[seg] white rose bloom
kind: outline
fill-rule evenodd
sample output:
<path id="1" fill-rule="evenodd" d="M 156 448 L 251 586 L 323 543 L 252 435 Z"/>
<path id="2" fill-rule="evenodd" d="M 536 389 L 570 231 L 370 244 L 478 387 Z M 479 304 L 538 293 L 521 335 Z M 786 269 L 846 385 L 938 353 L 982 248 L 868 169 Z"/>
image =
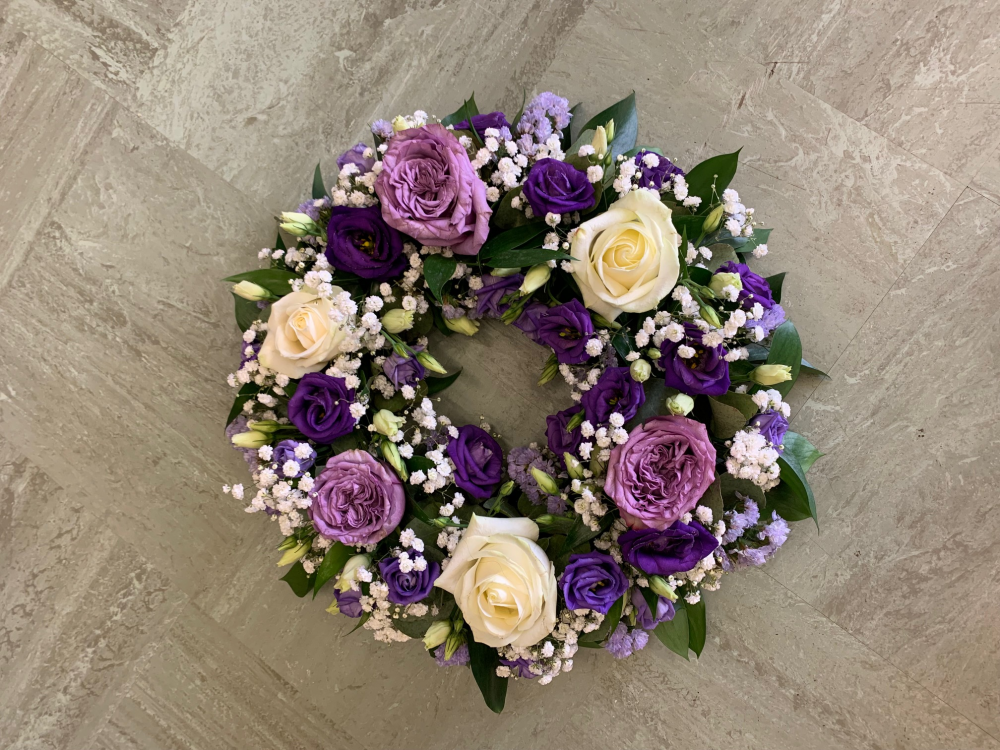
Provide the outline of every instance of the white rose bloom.
<path id="1" fill-rule="evenodd" d="M 612 321 L 623 311 L 638 313 L 653 310 L 670 292 L 679 277 L 679 263 L 677 251 L 679 236 L 671 221 L 671 210 L 661 203 L 658 192 L 643 188 L 632 191 L 611 205 L 607 211 L 580 225 L 573 239 L 571 248 L 573 273 L 582 293 L 584 305 Z"/>
<path id="2" fill-rule="evenodd" d="M 468 528 L 459 543 L 447 568 L 434 585 L 452 593 L 477 642 L 497 648 L 508 645 L 527 647 L 536 644 L 552 631 L 556 623 L 557 588 L 553 565 L 536 542 L 540 533 L 535 522 L 527 518 L 498 518 L 473 515 Z"/>
<path id="3" fill-rule="evenodd" d="M 329 313 L 333 306 L 331 300 L 319 296 L 307 287 L 302 290 L 286 295 L 272 305 L 268 321 L 268 331 L 258 357 L 261 364 L 274 371 L 297 379 L 308 373 L 322 370 L 325 364 L 341 353 L 343 344 L 347 335 L 342 326 L 330 319 Z M 333 297 L 344 291 L 338 287 L 333 287 Z"/>

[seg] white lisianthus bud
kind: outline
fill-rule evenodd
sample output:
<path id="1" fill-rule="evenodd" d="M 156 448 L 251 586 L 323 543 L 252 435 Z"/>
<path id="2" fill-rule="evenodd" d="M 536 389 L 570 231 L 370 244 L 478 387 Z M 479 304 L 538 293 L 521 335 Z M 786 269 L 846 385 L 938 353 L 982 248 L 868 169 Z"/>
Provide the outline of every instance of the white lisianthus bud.
<path id="1" fill-rule="evenodd" d="M 276 420 L 262 420 L 260 421 L 250 421 L 247 425 L 249 430 L 268 434 L 272 434 L 278 430 L 281 426 Z"/>
<path id="2" fill-rule="evenodd" d="M 648 577 L 649 587 L 654 593 L 671 601 L 676 601 L 677 595 L 674 590 L 669 587 L 665 579 L 658 575 L 653 575 Z"/>
<path id="3" fill-rule="evenodd" d="M 359 554 L 353 556 L 347 560 L 334 586 L 341 593 L 351 590 L 351 584 L 355 579 L 357 570 L 361 568 L 367 568 L 371 561 L 370 555 L 364 554 Z"/>
<path id="4" fill-rule="evenodd" d="M 423 639 L 423 642 L 427 650 L 433 649 L 445 642 L 452 631 L 451 624 L 449 620 L 443 621 L 434 621 L 428 628 Z"/>
<path id="5" fill-rule="evenodd" d="M 750 379 L 754 382 L 761 385 L 773 385 L 792 380 L 791 367 L 787 365 L 769 365 L 765 364 L 757 367 L 750 373 Z"/>
<path id="6" fill-rule="evenodd" d="M 392 411 L 385 409 L 380 409 L 375 415 L 373 419 L 373 424 L 379 433 L 388 437 L 394 436 L 399 430 L 399 428 L 405 421 L 405 417 L 396 416 Z"/>
<path id="7" fill-rule="evenodd" d="M 702 305 L 699 310 L 702 318 L 715 328 L 722 328 L 722 323 L 715 309 L 707 305 Z"/>
<path id="8" fill-rule="evenodd" d="M 666 407 L 671 414 L 679 416 L 685 416 L 693 410 L 695 404 L 692 397 L 682 393 L 678 393 L 670 397 L 666 400 Z"/>
<path id="9" fill-rule="evenodd" d="M 583 466 L 580 461 L 569 452 L 564 452 L 563 456 L 566 465 L 567 471 L 571 479 L 583 479 L 585 475 Z"/>
<path id="10" fill-rule="evenodd" d="M 383 456 L 401 479 L 405 481 L 410 477 L 405 463 L 396 445 L 390 441 L 383 439 L 381 446 L 381 452 Z"/>
<path id="11" fill-rule="evenodd" d="M 381 322 L 384 329 L 390 333 L 397 334 L 412 328 L 414 320 L 414 315 L 412 311 L 405 310 L 401 308 L 396 308 L 386 312 L 381 318 Z"/>
<path id="12" fill-rule="evenodd" d="M 543 263 L 534 266 L 528 271 L 520 288 L 520 292 L 522 296 L 527 296 L 543 286 L 550 279 L 552 270 L 547 263 Z"/>
<path id="13" fill-rule="evenodd" d="M 499 277 L 505 277 L 513 275 L 520 271 L 520 267 L 514 267 L 512 268 L 494 268 L 490 270 L 491 275 Z"/>
<path id="14" fill-rule="evenodd" d="M 714 274 L 711 279 L 709 285 L 710 289 L 718 295 L 723 297 L 723 289 L 727 286 L 732 286 L 738 290 L 743 290 L 742 281 L 739 273 L 729 273 L 724 272 Z"/>
<path id="15" fill-rule="evenodd" d="M 551 495 L 559 494 L 559 487 L 551 475 L 535 467 L 531 467 L 530 471 L 540 489 L 544 492 Z"/>
<path id="16" fill-rule="evenodd" d="M 408 125 L 405 118 L 401 115 L 397 115 L 392 122 L 393 132 L 399 132 L 408 129 Z"/>
<path id="17" fill-rule="evenodd" d="M 309 235 L 321 235 L 322 231 L 312 218 L 303 213 L 291 212 L 283 212 L 280 216 L 280 227 L 288 233 L 298 237 Z"/>
<path id="18" fill-rule="evenodd" d="M 639 383 L 642 383 L 649 379 L 651 372 L 651 365 L 646 359 L 637 359 L 630 364 L 630 374 L 633 380 Z"/>
<path id="19" fill-rule="evenodd" d="M 270 443 L 270 438 L 267 434 L 254 430 L 252 430 L 234 435 L 231 439 L 232 444 L 237 448 L 246 449 L 254 449 L 254 450 Z"/>
<path id="20" fill-rule="evenodd" d="M 607 130 L 604 126 L 598 126 L 593 137 L 591 144 L 598 159 L 603 159 L 608 151 L 608 142 L 609 138 Z M 608 124 L 613 128 L 613 122 Z"/>
<path id="21" fill-rule="evenodd" d="M 418 362 L 431 372 L 443 375 L 447 373 L 447 370 L 440 364 L 438 360 L 425 350 L 421 350 L 416 356 Z"/>
<path id="22" fill-rule="evenodd" d="M 243 280 L 234 285 L 232 290 L 234 294 L 244 299 L 255 302 L 270 299 L 274 296 L 268 290 L 250 281 Z"/>
<path id="23" fill-rule="evenodd" d="M 724 212 L 724 208 L 722 204 L 717 206 L 707 215 L 703 224 L 702 231 L 707 235 L 715 231 L 719 227 Z"/>
<path id="24" fill-rule="evenodd" d="M 444 318 L 445 325 L 452 331 L 468 336 L 473 336 L 479 331 L 479 325 L 478 321 L 474 321 L 465 316 L 453 319 Z"/>
<path id="25" fill-rule="evenodd" d="M 311 542 L 303 542 L 292 548 L 286 550 L 277 563 L 277 567 L 283 567 L 295 563 L 307 554 L 311 547 Z"/>

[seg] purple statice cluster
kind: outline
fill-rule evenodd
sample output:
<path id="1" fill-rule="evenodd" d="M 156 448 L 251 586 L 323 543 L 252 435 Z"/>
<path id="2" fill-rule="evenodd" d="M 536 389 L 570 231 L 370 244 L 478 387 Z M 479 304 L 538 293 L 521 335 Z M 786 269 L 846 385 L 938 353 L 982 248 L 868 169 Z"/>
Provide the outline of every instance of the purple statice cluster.
<path id="1" fill-rule="evenodd" d="M 559 472 L 554 461 L 545 457 L 535 443 L 529 446 L 515 447 L 508 452 L 508 474 L 533 504 L 538 505 L 545 501 L 548 513 L 558 514 L 565 511 L 565 501 L 559 495 L 548 495 L 540 489 L 530 469 L 535 468 L 552 476 L 556 476 Z"/>
<path id="2" fill-rule="evenodd" d="M 770 519 L 762 519 L 758 504 L 750 498 L 743 498 L 742 510 L 735 509 L 725 513 L 726 531 L 721 540 L 725 553 L 722 557 L 722 568 L 728 572 L 742 568 L 763 566 L 786 541 L 790 530 L 786 521 L 773 511 Z"/>
<path id="3" fill-rule="evenodd" d="M 443 643 L 434 650 L 435 663 L 440 667 L 465 666 L 470 662 L 470 657 L 468 645 L 464 643 L 457 648 L 450 659 L 445 660 L 446 644 Z"/>
<path id="4" fill-rule="evenodd" d="M 225 432 L 227 440 L 231 441 L 234 436 L 245 432 L 249 429 L 247 416 L 239 415 L 226 427 Z M 253 449 L 243 449 L 236 447 L 242 453 L 245 460 L 252 471 L 257 470 L 257 451 Z"/>
<path id="5" fill-rule="evenodd" d="M 619 623 L 604 645 L 604 648 L 617 659 L 623 659 L 644 648 L 649 641 L 649 634 L 640 628 L 629 630 L 624 623 Z"/>
<path id="6" fill-rule="evenodd" d="M 518 138 L 517 143 L 522 152 L 533 155 L 538 145 L 545 144 L 552 135 L 562 137 L 562 130 L 568 126 L 572 116 L 567 99 L 550 92 L 543 92 L 535 97 L 526 107 L 517 125 Z"/>

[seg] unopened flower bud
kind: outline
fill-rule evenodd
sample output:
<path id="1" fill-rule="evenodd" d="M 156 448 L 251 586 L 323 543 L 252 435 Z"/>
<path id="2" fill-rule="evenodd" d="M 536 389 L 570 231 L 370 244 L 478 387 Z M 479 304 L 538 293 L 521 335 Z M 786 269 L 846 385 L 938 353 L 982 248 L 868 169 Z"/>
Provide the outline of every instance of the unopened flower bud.
<path id="1" fill-rule="evenodd" d="M 387 409 L 380 409 L 375 415 L 373 419 L 373 424 L 377 432 L 388 437 L 392 437 L 399 431 L 399 427 L 405 422 L 405 418 L 396 415 L 391 411 Z"/>
<path id="2" fill-rule="evenodd" d="M 749 376 L 752 381 L 758 384 L 767 386 L 774 385 L 791 380 L 791 366 L 785 365 L 764 364 L 757 367 L 751 372 Z"/>
<path id="3" fill-rule="evenodd" d="M 366 554 L 359 554 L 353 556 L 347 560 L 335 584 L 335 588 L 342 593 L 351 590 L 351 585 L 356 577 L 357 570 L 361 568 L 367 568 L 371 561 L 371 557 Z"/>
<path id="4" fill-rule="evenodd" d="M 583 479 L 585 475 L 583 466 L 579 460 L 569 452 L 564 452 L 563 456 L 568 473 L 571 479 Z"/>
<path id="5" fill-rule="evenodd" d="M 723 293 L 723 289 L 727 286 L 731 286 L 739 290 L 743 289 L 741 277 L 738 273 L 731 273 L 721 272 L 713 275 L 710 282 L 709 287 L 717 295 L 721 297 Z"/>
<path id="6" fill-rule="evenodd" d="M 261 420 L 259 421 L 250 421 L 247 425 L 250 430 L 268 434 L 273 434 L 282 426 L 274 420 Z"/>
<path id="7" fill-rule="evenodd" d="M 283 567 L 292 564 L 296 562 L 306 555 L 311 548 L 311 542 L 301 542 L 296 546 L 284 552 L 277 564 L 278 567 Z"/>
<path id="8" fill-rule="evenodd" d="M 630 364 L 630 374 L 633 380 L 639 383 L 642 383 L 649 379 L 651 372 L 651 365 L 646 359 L 637 359 Z"/>
<path id="9" fill-rule="evenodd" d="M 465 636 L 460 632 L 453 632 L 448 637 L 446 641 L 445 652 L 444 657 L 446 661 L 452 658 L 454 654 L 465 642 Z"/>
<path id="10" fill-rule="evenodd" d="M 721 222 L 724 211 L 724 206 L 720 204 L 710 211 L 703 224 L 702 231 L 707 235 L 717 230 Z"/>
<path id="11" fill-rule="evenodd" d="M 547 494 L 554 495 L 559 494 L 559 487 L 551 475 L 535 467 L 531 467 L 530 471 L 535 480 L 538 485 L 539 489 Z"/>
<path id="12" fill-rule="evenodd" d="M 658 575 L 653 575 L 648 577 L 649 587 L 654 593 L 661 597 L 667 598 L 671 601 L 676 601 L 678 597 L 674 590 L 669 587 L 665 579 Z"/>
<path id="13" fill-rule="evenodd" d="M 613 118 L 606 123 L 605 127 L 608 143 L 614 140 L 616 132 L 615 122 Z"/>
<path id="14" fill-rule="evenodd" d="M 445 642 L 452 632 L 451 622 L 446 620 L 444 621 L 434 621 L 428 628 L 423 639 L 423 642 L 427 650 L 433 649 Z"/>
<path id="15" fill-rule="evenodd" d="M 245 432 L 234 435 L 231 439 L 232 444 L 237 448 L 246 449 L 256 449 L 269 444 L 270 438 L 267 434 L 254 430 Z"/>
<path id="16" fill-rule="evenodd" d="M 438 361 L 438 360 L 425 350 L 423 350 L 417 353 L 416 358 L 426 369 L 432 372 L 443 375 L 447 373 L 447 371 Z"/>
<path id="17" fill-rule="evenodd" d="M 553 354 L 549 359 L 546 364 L 538 381 L 539 386 L 544 385 L 552 380 L 559 373 L 559 366 L 556 358 Z"/>
<path id="18" fill-rule="evenodd" d="M 470 337 L 476 334 L 479 329 L 479 322 L 472 320 L 466 316 L 452 319 L 448 318 L 444 318 L 444 323 L 450 330 Z"/>
<path id="19" fill-rule="evenodd" d="M 600 460 L 599 457 L 599 452 L 595 450 L 591 456 L 590 465 L 590 469 L 594 476 L 599 476 L 603 475 L 607 467 L 607 463 Z"/>
<path id="20" fill-rule="evenodd" d="M 405 118 L 401 115 L 397 115 L 392 122 L 392 125 L 394 132 L 399 132 L 408 129 L 408 125 Z"/>
<path id="21" fill-rule="evenodd" d="M 513 480 L 509 480 L 502 485 L 501 486 L 498 494 L 500 498 L 501 497 L 505 497 L 511 494 L 514 488 L 515 484 Z"/>
<path id="22" fill-rule="evenodd" d="M 522 296 L 528 295 L 540 288 L 549 280 L 552 270 L 545 262 L 534 266 L 528 271 L 519 290 Z"/>
<path id="23" fill-rule="evenodd" d="M 233 293 L 242 298 L 254 302 L 273 299 L 273 295 L 266 289 L 257 284 L 249 281 L 243 280 L 234 285 L 232 289 Z"/>
<path id="24" fill-rule="evenodd" d="M 666 403 L 666 408 L 671 414 L 679 416 L 685 416 L 693 410 L 695 403 L 693 398 L 686 394 L 678 393 L 667 398 Z"/>
<path id="25" fill-rule="evenodd" d="M 383 439 L 381 446 L 381 453 L 385 459 L 403 481 L 407 480 L 409 476 L 408 471 L 396 445 L 390 441 Z"/>
<path id="26" fill-rule="evenodd" d="M 595 154 L 599 159 L 603 159 L 608 150 L 608 143 L 609 139 L 607 129 L 603 126 L 597 126 L 596 130 L 591 143 L 594 150 Z M 613 120 L 609 125 L 613 128 Z"/>
<path id="27" fill-rule="evenodd" d="M 722 323 L 715 309 L 707 305 L 702 305 L 700 308 L 701 317 L 712 326 L 715 328 L 722 328 Z"/>
<path id="28" fill-rule="evenodd" d="M 659 348 L 651 347 L 646 350 L 646 355 L 650 360 L 656 361 L 660 359 L 662 355 L 662 353 Z"/>
<path id="29" fill-rule="evenodd" d="M 395 308 L 386 312 L 382 317 L 381 322 L 384 329 L 390 333 L 397 334 L 412 328 L 414 321 L 414 315 L 412 311 L 405 310 L 401 308 Z"/>
<path id="30" fill-rule="evenodd" d="M 496 268 L 490 269 L 490 274 L 494 276 L 501 277 L 505 277 L 513 275 L 520 272 L 520 267 L 513 267 L 511 268 Z"/>
<path id="31" fill-rule="evenodd" d="M 280 227 L 288 233 L 298 237 L 309 235 L 321 236 L 322 230 L 308 214 L 293 212 L 283 212 L 280 216 Z"/>

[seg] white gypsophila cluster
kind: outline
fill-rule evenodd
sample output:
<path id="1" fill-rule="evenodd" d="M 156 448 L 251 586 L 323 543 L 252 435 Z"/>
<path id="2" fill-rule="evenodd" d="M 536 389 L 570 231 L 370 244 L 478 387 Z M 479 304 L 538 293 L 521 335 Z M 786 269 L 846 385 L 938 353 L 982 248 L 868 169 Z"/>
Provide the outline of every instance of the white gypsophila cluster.
<path id="1" fill-rule="evenodd" d="M 786 419 L 790 416 L 790 406 L 783 399 L 779 391 L 775 389 L 769 389 L 756 392 L 751 397 L 760 412 L 762 413 L 769 410 L 779 411 Z"/>
<path id="2" fill-rule="evenodd" d="M 779 453 L 766 439 L 757 427 L 749 427 L 737 432 L 725 445 L 730 449 L 725 463 L 727 472 L 735 477 L 749 480 L 766 491 L 776 486 L 779 482 L 780 469 L 777 463 Z"/>
<path id="3" fill-rule="evenodd" d="M 387 584 L 380 580 L 372 580 L 369 586 L 369 595 L 361 597 L 361 604 L 363 611 L 370 613 L 370 617 L 365 621 L 363 627 L 373 632 L 373 636 L 376 641 L 389 643 L 407 641 L 411 638 L 394 627 L 393 620 L 405 614 L 402 608 L 397 605 L 393 605 L 388 599 L 389 588 Z"/>
<path id="4" fill-rule="evenodd" d="M 319 257 L 326 258 L 322 253 L 317 251 L 313 244 L 322 244 L 322 239 L 314 236 L 307 236 L 300 239 L 305 243 L 300 247 L 296 247 L 284 249 L 279 248 L 271 249 L 266 248 L 259 253 L 258 257 L 262 259 L 281 260 L 290 268 L 298 273 L 302 273 L 310 263 L 317 263 Z M 331 205 L 328 197 L 311 201 L 316 208 L 327 208 Z"/>
<path id="5" fill-rule="evenodd" d="M 367 207 L 377 204 L 377 199 L 374 193 L 375 180 L 381 172 L 383 165 L 381 161 L 375 161 L 371 170 L 361 174 L 358 166 L 353 163 L 347 163 L 340 169 L 336 186 L 331 192 L 330 198 L 333 206 Z M 375 153 L 369 148 L 364 151 L 364 158 L 371 158 Z"/>
<path id="6" fill-rule="evenodd" d="M 529 662 L 528 670 L 534 675 L 538 675 L 538 685 L 547 685 L 559 674 L 571 671 L 573 666 L 572 658 L 579 649 L 578 642 L 580 634 L 592 632 L 599 628 L 604 618 L 603 614 L 588 609 L 572 610 L 564 608 L 560 613 L 558 622 L 552 633 L 540 642 L 530 647 L 505 646 L 498 650 L 501 658 L 508 661 L 515 661 L 522 659 Z M 518 676 L 509 666 L 502 665 L 497 668 L 497 675 L 501 677 Z"/>
<path id="7" fill-rule="evenodd" d="M 504 193 L 520 185 L 522 176 L 529 163 L 529 156 L 521 152 L 515 140 L 503 139 L 500 129 L 486 128 L 483 135 L 483 146 L 477 149 L 472 139 L 466 135 L 459 136 L 459 141 L 469 154 L 473 168 L 487 184 L 487 200 L 492 203 L 499 201 Z"/>
<path id="8" fill-rule="evenodd" d="M 746 207 L 740 202 L 738 192 L 730 188 L 723 191 L 722 196 L 725 229 L 734 237 L 751 237 L 753 233 L 753 223 L 754 209 Z"/>
<path id="9" fill-rule="evenodd" d="M 593 531 L 597 531 L 600 527 L 600 519 L 608 513 L 609 507 L 604 501 L 604 496 L 600 489 L 579 479 L 574 479 L 571 483 L 571 491 L 579 496 L 573 503 L 573 509 L 581 518 L 584 524 Z M 590 474 L 589 469 L 584 474 Z"/>

